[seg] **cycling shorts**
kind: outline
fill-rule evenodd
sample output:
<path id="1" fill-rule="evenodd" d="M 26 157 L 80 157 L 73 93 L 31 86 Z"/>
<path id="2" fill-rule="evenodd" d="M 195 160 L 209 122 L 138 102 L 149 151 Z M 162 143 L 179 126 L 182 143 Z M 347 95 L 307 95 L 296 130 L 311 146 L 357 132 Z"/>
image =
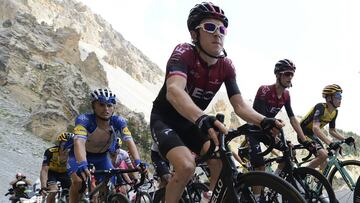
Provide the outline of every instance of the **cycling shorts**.
<path id="1" fill-rule="evenodd" d="M 180 128 L 181 124 L 177 123 L 173 123 L 167 119 L 164 118 L 160 115 L 153 113 L 152 112 L 150 121 L 150 125 L 152 136 L 159 148 L 159 151 L 163 157 L 166 157 L 166 154 L 172 149 L 179 146 L 185 146 L 189 148 L 193 152 L 199 155 L 204 143 L 208 141 L 209 139 L 208 135 L 204 135 L 199 129 L 196 125 L 192 124 L 193 125 L 189 125 L 183 124 L 188 127 Z"/>
<path id="2" fill-rule="evenodd" d="M 249 156 L 251 165 L 255 168 L 257 168 L 265 165 L 265 161 L 263 156 L 258 154 L 262 152 L 261 148 L 260 143 L 256 138 L 250 135 L 248 137 L 247 135 L 249 150 Z M 280 142 L 276 144 L 275 143 L 274 149 L 282 150 L 280 149 L 282 149 L 284 145 Z M 264 143 L 267 144 L 269 143 Z M 266 136 L 265 134 L 264 136 Z"/>
<path id="3" fill-rule="evenodd" d="M 60 173 L 49 170 L 48 171 L 48 175 L 47 186 L 57 184 L 57 180 L 58 181 L 61 183 L 61 187 L 64 189 L 69 189 L 71 184 L 71 180 L 69 175 L 67 174 L 69 173 Z"/>
<path id="4" fill-rule="evenodd" d="M 87 160 L 88 164 L 93 164 L 95 168 L 95 170 L 106 170 L 111 169 L 114 167 L 113 166 L 107 152 L 101 153 L 93 153 L 87 152 L 86 155 Z M 68 174 L 70 175 L 78 170 L 78 164 L 75 157 L 74 152 L 72 149 L 69 153 L 67 168 Z M 98 180 L 96 181 L 101 181 L 103 179 L 102 176 L 96 176 L 94 177 Z M 115 178 L 113 176 L 112 180 L 114 184 L 115 181 Z"/>
<path id="5" fill-rule="evenodd" d="M 312 132 L 308 130 L 304 130 L 303 128 L 303 131 L 307 141 L 313 141 L 315 142 L 316 150 L 323 149 L 324 149 L 324 146 L 319 138 Z M 299 141 L 298 139 L 299 143 L 302 143 Z"/>
<path id="6" fill-rule="evenodd" d="M 169 162 L 162 157 L 161 156 L 158 151 L 151 150 L 151 159 L 154 166 L 155 170 L 157 174 L 157 176 L 162 177 L 163 175 L 170 174 L 170 167 Z"/>

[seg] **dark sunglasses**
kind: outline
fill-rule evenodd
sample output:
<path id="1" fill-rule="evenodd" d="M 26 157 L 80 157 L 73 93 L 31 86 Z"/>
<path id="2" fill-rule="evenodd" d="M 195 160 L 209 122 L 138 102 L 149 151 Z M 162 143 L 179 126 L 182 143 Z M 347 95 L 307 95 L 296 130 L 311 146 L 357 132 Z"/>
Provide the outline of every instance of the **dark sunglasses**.
<path id="1" fill-rule="evenodd" d="M 227 32 L 227 28 L 226 27 L 222 25 L 218 25 L 214 23 L 210 22 L 207 22 L 203 23 L 196 27 L 195 29 L 202 28 L 203 30 L 203 31 L 213 34 L 218 29 L 220 34 L 224 36 Z"/>
<path id="2" fill-rule="evenodd" d="M 286 71 L 288 72 L 282 72 L 282 76 L 283 75 L 287 77 L 291 77 L 289 76 L 293 77 L 294 76 L 294 72 Z"/>
<path id="3" fill-rule="evenodd" d="M 336 92 L 334 95 L 334 98 L 340 100 L 342 99 L 342 94 L 340 92 Z"/>

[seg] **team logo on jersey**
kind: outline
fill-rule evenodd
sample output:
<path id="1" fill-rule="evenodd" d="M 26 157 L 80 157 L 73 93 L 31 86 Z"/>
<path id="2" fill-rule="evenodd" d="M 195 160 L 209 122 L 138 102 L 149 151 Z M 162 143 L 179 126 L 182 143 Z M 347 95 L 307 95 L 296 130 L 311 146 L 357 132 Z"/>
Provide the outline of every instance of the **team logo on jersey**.
<path id="1" fill-rule="evenodd" d="M 265 96 L 267 93 L 268 91 L 269 93 L 270 89 L 268 86 L 263 86 L 261 90 L 261 96 Z"/>
<path id="2" fill-rule="evenodd" d="M 126 128 L 123 128 L 122 133 L 126 135 L 131 136 L 131 132 L 129 131 L 128 127 L 124 127 Z"/>
<path id="3" fill-rule="evenodd" d="M 74 134 L 77 135 L 81 135 L 86 136 L 87 135 L 87 131 L 86 128 L 81 125 L 77 125 L 74 129 Z"/>

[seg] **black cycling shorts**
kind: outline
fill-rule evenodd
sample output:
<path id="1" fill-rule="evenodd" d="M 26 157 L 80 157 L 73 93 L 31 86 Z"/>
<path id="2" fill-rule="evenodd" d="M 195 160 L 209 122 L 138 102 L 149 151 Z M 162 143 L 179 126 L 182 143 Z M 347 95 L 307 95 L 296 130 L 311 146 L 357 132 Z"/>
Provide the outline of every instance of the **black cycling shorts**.
<path id="1" fill-rule="evenodd" d="M 151 150 L 151 159 L 154 166 L 156 172 L 158 177 L 164 176 L 162 175 L 170 174 L 170 166 L 169 162 L 162 157 L 157 151 Z"/>
<path id="2" fill-rule="evenodd" d="M 171 121 L 168 119 L 166 119 L 159 115 L 152 112 L 150 122 L 151 133 L 154 140 L 157 144 L 160 152 L 163 157 L 166 157 L 166 154 L 172 149 L 179 146 L 187 146 L 190 150 L 200 156 L 200 152 L 205 142 L 209 140 L 208 136 L 203 134 L 196 125 L 192 124 L 190 125 L 187 123 L 182 125 L 187 127 L 182 127 L 181 123 L 176 123 L 176 121 Z"/>
<path id="3" fill-rule="evenodd" d="M 58 180 L 61 183 L 61 187 L 64 189 L 69 189 L 71 184 L 71 180 L 69 175 L 65 172 L 66 173 L 60 173 L 49 170 L 48 171 L 48 178 L 47 183 L 48 187 L 50 185 L 56 184 Z"/>

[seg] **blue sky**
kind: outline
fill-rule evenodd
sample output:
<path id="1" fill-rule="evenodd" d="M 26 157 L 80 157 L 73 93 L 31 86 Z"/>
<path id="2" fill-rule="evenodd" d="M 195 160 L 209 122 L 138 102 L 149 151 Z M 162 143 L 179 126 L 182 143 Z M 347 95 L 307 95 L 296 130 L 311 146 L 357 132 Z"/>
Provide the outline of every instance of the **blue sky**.
<path id="1" fill-rule="evenodd" d="M 292 60 L 297 66 L 296 74 L 293 80 L 293 86 L 290 90 L 293 109 L 296 115 L 305 115 L 316 103 L 324 101 L 321 95 L 322 88 L 328 84 L 337 83 L 344 89 L 342 105 L 339 109 L 339 114 L 336 127 L 360 134 L 360 128 L 356 118 L 360 114 L 358 96 L 360 84 L 360 63 L 359 59 L 360 47 L 360 28 L 359 24 L 360 16 L 360 2 L 356 0 L 348 0 L 344 1 L 336 0 L 274 0 L 270 1 L 266 0 L 245 1 L 241 0 L 218 0 L 213 2 L 221 7 L 229 19 L 228 35 L 225 40 L 225 48 L 236 66 L 238 83 L 245 99 L 253 99 L 258 87 L 263 84 L 271 84 L 275 82 L 273 71 L 274 64 L 280 59 L 287 58 Z M 106 20 L 129 41 L 137 47 L 163 69 L 174 47 L 179 43 L 190 42 L 190 36 L 186 26 L 186 22 L 189 11 L 195 4 L 202 1 L 188 0 L 134 0 L 130 1 L 120 0 L 81 0 L 86 4 L 96 13 L 100 14 Z"/>

